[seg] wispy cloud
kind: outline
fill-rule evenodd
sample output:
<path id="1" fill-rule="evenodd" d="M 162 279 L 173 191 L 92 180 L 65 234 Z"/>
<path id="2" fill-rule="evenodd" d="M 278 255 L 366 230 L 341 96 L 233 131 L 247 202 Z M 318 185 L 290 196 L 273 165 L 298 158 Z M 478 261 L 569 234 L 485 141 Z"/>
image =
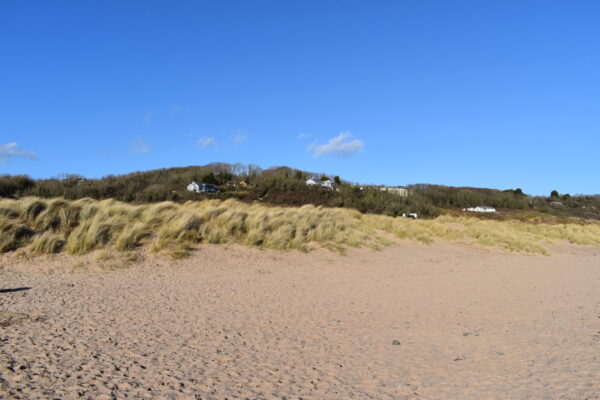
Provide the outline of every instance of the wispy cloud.
<path id="1" fill-rule="evenodd" d="M 151 148 L 140 136 L 134 138 L 131 144 L 131 151 L 135 153 L 141 154 L 145 154 L 151 152 Z"/>
<path id="2" fill-rule="evenodd" d="M 152 119 L 155 114 L 155 112 L 146 112 L 143 117 L 143 119 L 144 123 L 148 123 L 152 122 Z"/>
<path id="3" fill-rule="evenodd" d="M 183 107 L 177 104 L 172 104 L 169 110 L 169 112 L 173 115 L 180 113 L 182 110 L 183 112 Z"/>
<path id="4" fill-rule="evenodd" d="M 20 148 L 16 142 L 12 142 L 0 146 L 0 162 L 6 162 L 13 158 L 18 157 L 22 157 L 32 159 L 37 159 L 37 155 L 33 152 L 24 150 Z"/>
<path id="5" fill-rule="evenodd" d="M 307 133 L 302 133 L 297 136 L 298 139 L 303 139 L 307 138 L 311 136 L 311 134 Z"/>
<path id="6" fill-rule="evenodd" d="M 325 144 L 320 144 L 314 143 L 308 146 L 307 150 L 313 153 L 313 157 L 320 157 L 325 155 L 329 155 L 340 158 L 345 158 L 361 151 L 364 147 L 364 143 L 362 140 L 356 139 L 348 132 L 343 132 L 332 138 Z"/>
<path id="7" fill-rule="evenodd" d="M 248 135 L 245 133 L 241 131 L 237 131 L 235 132 L 234 133 L 233 140 L 236 144 L 240 144 L 248 139 Z"/>
<path id="8" fill-rule="evenodd" d="M 217 143 L 214 137 L 201 137 L 197 142 L 199 146 L 203 148 L 207 148 L 212 146 L 216 146 L 218 144 Z"/>

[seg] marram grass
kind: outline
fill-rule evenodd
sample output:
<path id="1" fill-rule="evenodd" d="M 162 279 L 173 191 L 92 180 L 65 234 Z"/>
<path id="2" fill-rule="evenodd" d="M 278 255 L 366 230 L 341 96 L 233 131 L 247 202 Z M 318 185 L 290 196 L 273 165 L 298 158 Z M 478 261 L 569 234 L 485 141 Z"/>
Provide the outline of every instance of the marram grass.
<path id="1" fill-rule="evenodd" d="M 483 220 L 475 218 L 443 216 L 433 220 L 415 220 L 360 213 L 350 209 L 317 207 L 310 205 L 299 207 L 273 207 L 260 204 L 248 204 L 233 200 L 211 200 L 178 204 L 169 202 L 141 205 L 134 205 L 111 200 L 98 201 L 90 199 L 71 201 L 59 198 L 49 200 L 31 197 L 17 200 L 0 199 L 0 253 L 27 247 L 34 254 L 65 252 L 73 254 L 81 254 L 98 249 L 114 249 L 126 252 L 144 244 L 151 246 L 153 250 L 168 253 L 174 257 L 183 257 L 197 243 L 234 243 L 282 250 L 295 249 L 305 251 L 313 244 L 335 249 L 366 246 L 377 248 L 389 243 L 389 234 L 398 238 L 430 243 L 439 238 L 454 241 L 473 241 L 479 244 L 520 252 L 548 254 L 547 245 L 559 239 L 575 244 L 600 246 L 600 223 L 556 224 L 530 223 L 513 220 L 503 221 Z"/>

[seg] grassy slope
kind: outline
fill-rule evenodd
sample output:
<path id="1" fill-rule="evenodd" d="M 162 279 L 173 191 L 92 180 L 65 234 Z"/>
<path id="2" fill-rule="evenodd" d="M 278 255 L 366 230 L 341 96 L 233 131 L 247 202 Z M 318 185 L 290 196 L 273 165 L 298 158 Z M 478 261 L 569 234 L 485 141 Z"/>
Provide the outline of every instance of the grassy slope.
<path id="1" fill-rule="evenodd" d="M 395 237 L 430 243 L 437 237 L 455 241 L 472 240 L 483 245 L 494 246 L 514 251 L 548 254 L 544 245 L 554 240 L 565 240 L 576 244 L 600 246 L 600 223 L 529 223 L 516 220 L 498 221 L 466 217 L 444 216 L 431 220 L 414 220 L 377 215 L 363 214 L 351 209 L 318 207 L 310 205 L 299 207 L 271 207 L 260 204 L 250 204 L 232 200 L 210 200 L 180 204 L 168 202 L 140 205 L 134 205 L 113 200 L 101 200 L 83 199 L 71 201 L 58 198 L 49 200 L 31 197 L 17 200 L 0 199 L 0 253 L 24 248 L 34 253 L 53 253 L 63 251 L 73 254 L 82 254 L 96 249 L 111 248 L 125 252 L 143 244 L 151 245 L 155 251 L 167 252 L 173 256 L 184 256 L 191 247 L 198 243 L 237 243 L 283 250 L 290 249 L 307 250 L 311 243 L 333 248 L 368 246 L 377 247 L 387 244 L 382 232 L 392 233 Z"/>

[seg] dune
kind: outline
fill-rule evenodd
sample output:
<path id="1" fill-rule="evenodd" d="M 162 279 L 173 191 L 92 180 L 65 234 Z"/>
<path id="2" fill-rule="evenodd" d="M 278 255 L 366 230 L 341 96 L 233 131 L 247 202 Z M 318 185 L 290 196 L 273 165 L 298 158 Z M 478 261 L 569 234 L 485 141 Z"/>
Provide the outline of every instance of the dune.
<path id="1" fill-rule="evenodd" d="M 265 250 L 234 245 L 202 245 L 187 258 L 176 261 L 144 251 L 132 262 L 105 255 L 72 256 L 63 254 L 20 259 L 11 253 L 0 255 L 2 285 L 0 293 L 0 398 L 45 399 L 119 399 L 124 398 L 207 399 L 599 399 L 600 390 L 600 249 L 567 245 L 552 247 L 552 256 L 520 254 L 469 245 L 438 241 L 430 246 L 416 242 L 398 242 L 377 252 L 367 248 L 349 249 L 345 254 L 317 249 L 308 253 Z"/>

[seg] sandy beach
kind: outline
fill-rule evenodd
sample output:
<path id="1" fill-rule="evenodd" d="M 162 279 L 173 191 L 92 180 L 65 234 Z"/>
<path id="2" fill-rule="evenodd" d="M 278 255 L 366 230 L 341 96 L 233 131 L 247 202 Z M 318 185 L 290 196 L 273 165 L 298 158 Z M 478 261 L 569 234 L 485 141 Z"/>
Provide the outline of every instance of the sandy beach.
<path id="1" fill-rule="evenodd" d="M 552 249 L 552 256 L 531 256 L 456 244 L 439 243 L 428 245 L 402 242 L 381 250 L 351 249 L 344 255 L 321 249 L 309 253 L 266 251 L 236 246 L 202 246 L 189 258 L 177 261 L 145 254 L 131 266 L 103 268 L 86 264 L 94 255 L 82 258 L 63 255 L 26 260 L 5 255 L 0 258 L 0 398 L 53 399 L 319 399 L 600 399 L 600 249 L 564 245 Z"/>

